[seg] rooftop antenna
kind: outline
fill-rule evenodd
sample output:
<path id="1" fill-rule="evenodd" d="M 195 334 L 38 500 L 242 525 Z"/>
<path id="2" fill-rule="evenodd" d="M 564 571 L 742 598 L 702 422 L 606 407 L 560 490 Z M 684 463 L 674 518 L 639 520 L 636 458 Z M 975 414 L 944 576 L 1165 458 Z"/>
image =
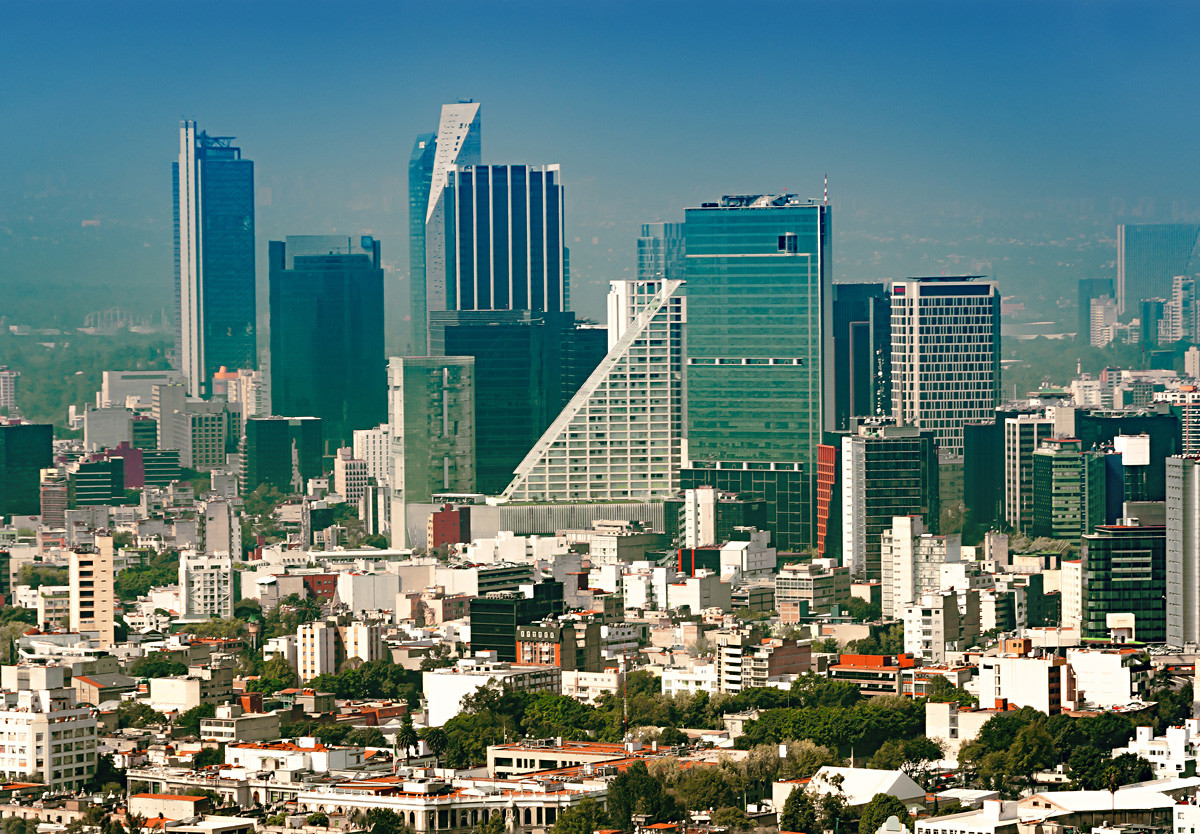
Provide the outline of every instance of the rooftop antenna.
<path id="1" fill-rule="evenodd" d="M 828 195 L 828 176 L 826 172 L 824 178 L 824 205 L 828 206 L 829 202 Z"/>

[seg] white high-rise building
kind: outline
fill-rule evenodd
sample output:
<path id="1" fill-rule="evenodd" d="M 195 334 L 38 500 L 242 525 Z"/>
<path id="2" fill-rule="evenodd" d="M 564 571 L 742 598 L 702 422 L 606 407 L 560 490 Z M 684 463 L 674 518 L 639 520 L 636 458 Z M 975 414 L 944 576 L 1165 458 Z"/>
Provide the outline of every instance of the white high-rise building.
<path id="1" fill-rule="evenodd" d="M 203 520 L 201 531 L 201 543 L 205 555 L 215 555 L 230 556 L 240 559 L 242 552 L 242 543 L 240 518 L 233 503 L 226 499 L 214 499 L 202 502 Z"/>
<path id="2" fill-rule="evenodd" d="M 1186 456 L 1200 455 L 1200 389 L 1195 385 L 1181 385 L 1176 389 L 1154 393 L 1154 401 L 1168 403 L 1175 407 L 1179 416 L 1182 446 L 1181 453 Z"/>
<path id="3" fill-rule="evenodd" d="M 384 645 L 382 633 L 382 626 L 378 623 L 370 623 L 355 621 L 344 628 L 345 655 L 347 660 L 353 658 L 358 658 L 365 662 L 370 662 L 384 658 Z"/>
<path id="4" fill-rule="evenodd" d="M 208 618 L 227 619 L 233 617 L 233 607 L 236 601 L 234 587 L 236 577 L 232 558 L 229 553 L 206 555 L 199 554 L 195 551 L 183 551 L 180 555 L 178 576 L 179 580 L 181 612 L 185 618 Z"/>
<path id="5" fill-rule="evenodd" d="M 669 280 L 660 282 L 616 282 L 632 286 L 614 286 L 615 302 L 610 299 L 610 310 L 616 308 L 622 333 L 607 355 L 519 465 L 502 497 L 514 501 L 587 501 L 663 497 L 678 493 L 682 440 L 682 329 L 684 321 L 683 281 Z"/>
<path id="6" fill-rule="evenodd" d="M 16 411 L 16 380 L 20 375 L 18 371 L 10 369 L 4 366 L 0 366 L 0 410 L 9 415 Z"/>
<path id="7" fill-rule="evenodd" d="M 1166 639 L 1168 644 L 1181 649 L 1188 645 L 1200 645 L 1200 460 L 1189 457 L 1168 457 L 1166 461 L 1166 519 L 1167 525 L 1166 548 Z"/>
<path id="8" fill-rule="evenodd" d="M 301 681 L 307 681 L 320 675 L 336 673 L 338 663 L 338 630 L 336 625 L 324 621 L 307 623 L 300 625 L 297 634 L 297 672 Z"/>
<path id="9" fill-rule="evenodd" d="M 374 479 L 377 485 L 390 485 L 391 449 L 391 440 L 389 424 L 382 424 L 376 428 L 353 431 L 353 458 L 367 462 L 367 476 Z"/>
<path id="10" fill-rule="evenodd" d="M 1114 341 L 1118 322 L 1118 311 L 1116 301 L 1109 295 L 1091 299 L 1089 323 L 1090 324 L 1089 343 L 1094 347 L 1103 347 Z"/>
<path id="11" fill-rule="evenodd" d="M 35 667 L 5 666 L 0 674 L 0 724 L 3 728 L 4 742 L 0 749 L 0 774 L 9 781 L 23 781 L 34 775 L 51 791 L 80 791 L 94 776 L 97 763 L 97 720 L 91 707 L 77 705 L 69 668 L 59 666 Z"/>
<path id="12" fill-rule="evenodd" d="M 352 504 L 358 504 L 362 497 L 368 482 L 368 465 L 366 461 L 353 458 L 351 448 L 345 447 L 339 450 L 334 462 L 334 491 L 340 495 L 348 502 Z"/>
<path id="13" fill-rule="evenodd" d="M 959 535 L 936 536 L 926 532 L 922 519 L 918 516 L 897 516 L 893 520 L 891 529 L 883 531 L 881 538 L 882 597 L 882 612 L 885 617 L 899 617 L 905 605 L 919 598 L 922 594 L 940 591 L 942 565 L 961 562 L 961 539 Z"/>
<path id="14" fill-rule="evenodd" d="M 1000 371 L 1000 296 L 995 282 L 965 276 L 910 279 L 892 283 L 892 370 L 893 416 L 899 425 L 913 425 L 935 432 L 940 453 L 958 457 L 963 455 L 963 426 L 967 423 L 991 421 L 999 401 Z"/>
<path id="15" fill-rule="evenodd" d="M 1064 629 L 1080 629 L 1082 624 L 1082 600 L 1083 584 L 1082 563 L 1080 559 L 1061 561 L 1061 593 L 1061 624 Z"/>
<path id="16" fill-rule="evenodd" d="M 1185 353 L 1184 359 L 1185 375 L 1192 380 L 1200 379 L 1200 349 L 1193 345 Z"/>
<path id="17" fill-rule="evenodd" d="M 1005 456 L 1005 519 L 1015 528 L 1024 532 L 1032 522 L 1033 498 L 1033 455 L 1043 440 L 1054 435 L 1054 419 L 1040 415 L 1020 415 L 1005 419 L 1004 430 Z"/>

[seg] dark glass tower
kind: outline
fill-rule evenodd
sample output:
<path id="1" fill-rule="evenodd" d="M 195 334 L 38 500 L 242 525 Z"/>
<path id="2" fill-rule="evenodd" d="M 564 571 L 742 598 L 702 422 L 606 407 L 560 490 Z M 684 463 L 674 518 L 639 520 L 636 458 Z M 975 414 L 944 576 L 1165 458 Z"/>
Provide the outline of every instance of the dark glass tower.
<path id="1" fill-rule="evenodd" d="M 38 515 L 41 511 L 40 470 L 53 466 L 53 427 L 48 424 L 37 424 L 13 422 L 8 424 L 0 423 L 0 518 L 12 515 Z"/>
<path id="2" fill-rule="evenodd" d="M 386 360 L 384 345 L 384 282 L 379 242 L 370 237 L 320 236 L 289 236 L 285 242 L 273 241 L 269 243 L 269 277 L 272 411 L 281 414 L 321 417 L 328 453 L 351 444 L 354 430 L 371 428 L 387 421 Z"/>
<path id="3" fill-rule="evenodd" d="M 256 368 L 256 320 L 254 190 L 253 162 L 241 158 L 240 148 L 232 145 L 232 137 L 215 137 L 197 129 L 194 120 L 180 124 L 180 154 L 173 166 L 175 248 L 176 364 L 186 377 L 190 396 L 205 396 L 211 392 L 210 380 L 223 367 L 231 370 Z"/>
<path id="4" fill-rule="evenodd" d="M 1139 304 L 1142 300 L 1151 298 L 1166 299 L 1171 297 L 1173 277 L 1190 273 L 1193 262 L 1193 255 L 1200 233 L 1200 224 L 1123 224 L 1118 226 L 1116 300 L 1123 320 L 1135 317 L 1140 313 Z"/>
<path id="5" fill-rule="evenodd" d="M 891 414 L 891 306 L 886 284 L 880 283 L 857 283 L 833 285 L 833 320 L 835 429 L 846 430 L 852 417 L 883 417 Z"/>
<path id="6" fill-rule="evenodd" d="M 1132 614 L 1135 618 L 1134 640 L 1144 643 L 1163 643 L 1166 639 L 1166 608 L 1167 586 L 1166 532 L 1165 526 L 1140 526 L 1136 524 L 1098 525 L 1093 532 L 1082 536 L 1082 564 L 1084 593 L 1082 597 L 1082 639 L 1103 640 L 1109 637 L 1108 614 Z"/>
<path id="7" fill-rule="evenodd" d="M 410 320 L 411 324 L 409 340 L 411 355 L 424 355 L 426 351 L 426 320 L 427 310 L 425 294 L 425 221 L 433 172 L 437 133 L 420 134 L 415 141 L 409 164 L 408 178 L 409 188 L 409 249 L 410 271 Z"/>
<path id="8" fill-rule="evenodd" d="M 817 455 L 824 425 L 832 420 L 832 375 L 822 364 L 831 358 L 830 249 L 829 206 L 786 195 L 733 197 L 685 211 L 688 309 L 685 376 L 687 385 L 685 467 L 680 480 L 683 488 L 706 485 L 764 499 L 774 544 L 782 550 L 796 550 L 815 541 L 814 496 Z"/>
<path id="9" fill-rule="evenodd" d="M 242 495 L 247 495 L 264 483 L 272 485 L 284 494 L 303 494 L 307 480 L 321 475 L 323 470 L 322 455 L 323 445 L 321 419 L 312 417 L 295 418 L 281 417 L 247 419 L 241 448 L 242 464 L 240 491 Z"/>

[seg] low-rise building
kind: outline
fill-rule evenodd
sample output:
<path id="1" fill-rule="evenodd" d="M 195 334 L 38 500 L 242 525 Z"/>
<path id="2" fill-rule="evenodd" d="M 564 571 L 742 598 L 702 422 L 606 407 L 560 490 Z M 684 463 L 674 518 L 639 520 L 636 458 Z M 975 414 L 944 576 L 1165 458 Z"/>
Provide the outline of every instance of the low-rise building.
<path id="1" fill-rule="evenodd" d="M 1028 706 L 1050 715 L 1057 714 L 1064 708 L 1072 709 L 1076 701 L 1074 677 L 1071 668 L 1064 658 L 1051 655 L 1037 656 L 1031 654 L 1032 644 L 1027 638 L 1005 640 L 1002 655 L 981 657 L 979 663 L 978 696 L 981 703 L 990 703 L 1002 700 L 1017 707 Z"/>
<path id="2" fill-rule="evenodd" d="M 1152 682 L 1153 672 L 1149 656 L 1141 650 L 1132 648 L 1104 649 L 1068 648 L 1066 652 L 1066 659 L 1074 675 L 1077 698 L 1082 703 L 1103 709 L 1118 706 L 1123 706 L 1142 699 Z"/>
<path id="3" fill-rule="evenodd" d="M 266 713 L 245 712 L 239 704 L 217 705 L 214 717 L 201 719 L 200 724 L 200 737 L 202 741 L 233 742 L 250 742 L 274 740 L 280 737 L 280 716 L 274 712 Z"/>
<path id="4" fill-rule="evenodd" d="M 906 654 L 896 656 L 840 654 L 837 662 L 828 667 L 828 676 L 830 680 L 849 682 L 855 684 L 864 695 L 901 694 L 903 672 L 917 665 L 916 659 Z"/>
<path id="5" fill-rule="evenodd" d="M 835 605 L 843 605 L 850 600 L 850 571 L 848 567 L 839 567 L 837 559 L 821 558 L 805 564 L 789 563 L 782 568 L 775 580 L 775 596 L 777 609 L 784 624 L 796 623 L 809 613 L 826 612 Z"/>
<path id="6" fill-rule="evenodd" d="M 493 683 L 518 690 L 534 692 L 548 691 L 558 694 L 561 690 L 561 670 L 553 666 L 523 666 L 499 661 L 485 653 L 485 656 L 461 660 L 455 666 L 422 672 L 423 692 L 429 706 L 427 725 L 440 727 L 460 711 L 462 699 Z"/>
<path id="7" fill-rule="evenodd" d="M 153 678 L 149 680 L 149 704 L 158 712 L 184 712 L 204 703 L 221 704 L 232 698 L 233 669 L 228 667 L 190 666 L 188 674 L 163 678 Z"/>
<path id="8" fill-rule="evenodd" d="M 624 674 L 616 668 L 609 668 L 599 672 L 577 671 L 563 671 L 561 677 L 561 694 L 588 703 L 595 704 L 605 694 L 621 694 L 624 683 Z"/>
<path id="9" fill-rule="evenodd" d="M 1193 776 L 1197 774 L 1197 759 L 1200 754 L 1200 719 L 1187 719 L 1183 725 L 1168 727 L 1165 734 L 1156 738 L 1153 734 L 1153 727 L 1140 726 L 1135 728 L 1135 736 L 1126 747 L 1113 749 L 1113 757 L 1128 753 L 1141 757 L 1151 764 L 1154 769 L 1155 777 L 1160 779 Z"/>
<path id="10" fill-rule="evenodd" d="M 696 663 L 687 668 L 669 667 L 662 670 L 661 678 L 664 695 L 670 697 L 681 693 L 692 694 L 699 692 L 706 692 L 711 696 L 720 692 L 718 671 L 716 663 Z"/>

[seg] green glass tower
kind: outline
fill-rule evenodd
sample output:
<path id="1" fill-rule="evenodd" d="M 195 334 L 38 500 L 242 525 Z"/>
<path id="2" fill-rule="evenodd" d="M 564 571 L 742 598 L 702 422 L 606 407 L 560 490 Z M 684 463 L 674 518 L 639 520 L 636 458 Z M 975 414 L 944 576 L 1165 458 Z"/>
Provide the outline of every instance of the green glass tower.
<path id="1" fill-rule="evenodd" d="M 763 499 L 767 505 L 767 526 L 778 549 L 793 551 L 815 540 L 813 504 L 817 451 L 824 425 L 832 425 L 832 375 L 823 365 L 832 359 L 830 211 L 826 204 L 785 196 L 728 196 L 685 212 L 688 313 L 686 357 L 686 436 L 682 488 L 707 485 Z"/>
<path id="2" fill-rule="evenodd" d="M 1142 526 L 1135 523 L 1097 526 L 1093 532 L 1083 535 L 1082 562 L 1084 593 L 1082 597 L 1082 636 L 1084 640 L 1106 640 L 1109 636 L 1108 614 L 1122 614 L 1135 616 L 1135 640 L 1144 643 L 1161 643 L 1166 640 L 1167 588 L 1166 528 L 1162 526 Z"/>

